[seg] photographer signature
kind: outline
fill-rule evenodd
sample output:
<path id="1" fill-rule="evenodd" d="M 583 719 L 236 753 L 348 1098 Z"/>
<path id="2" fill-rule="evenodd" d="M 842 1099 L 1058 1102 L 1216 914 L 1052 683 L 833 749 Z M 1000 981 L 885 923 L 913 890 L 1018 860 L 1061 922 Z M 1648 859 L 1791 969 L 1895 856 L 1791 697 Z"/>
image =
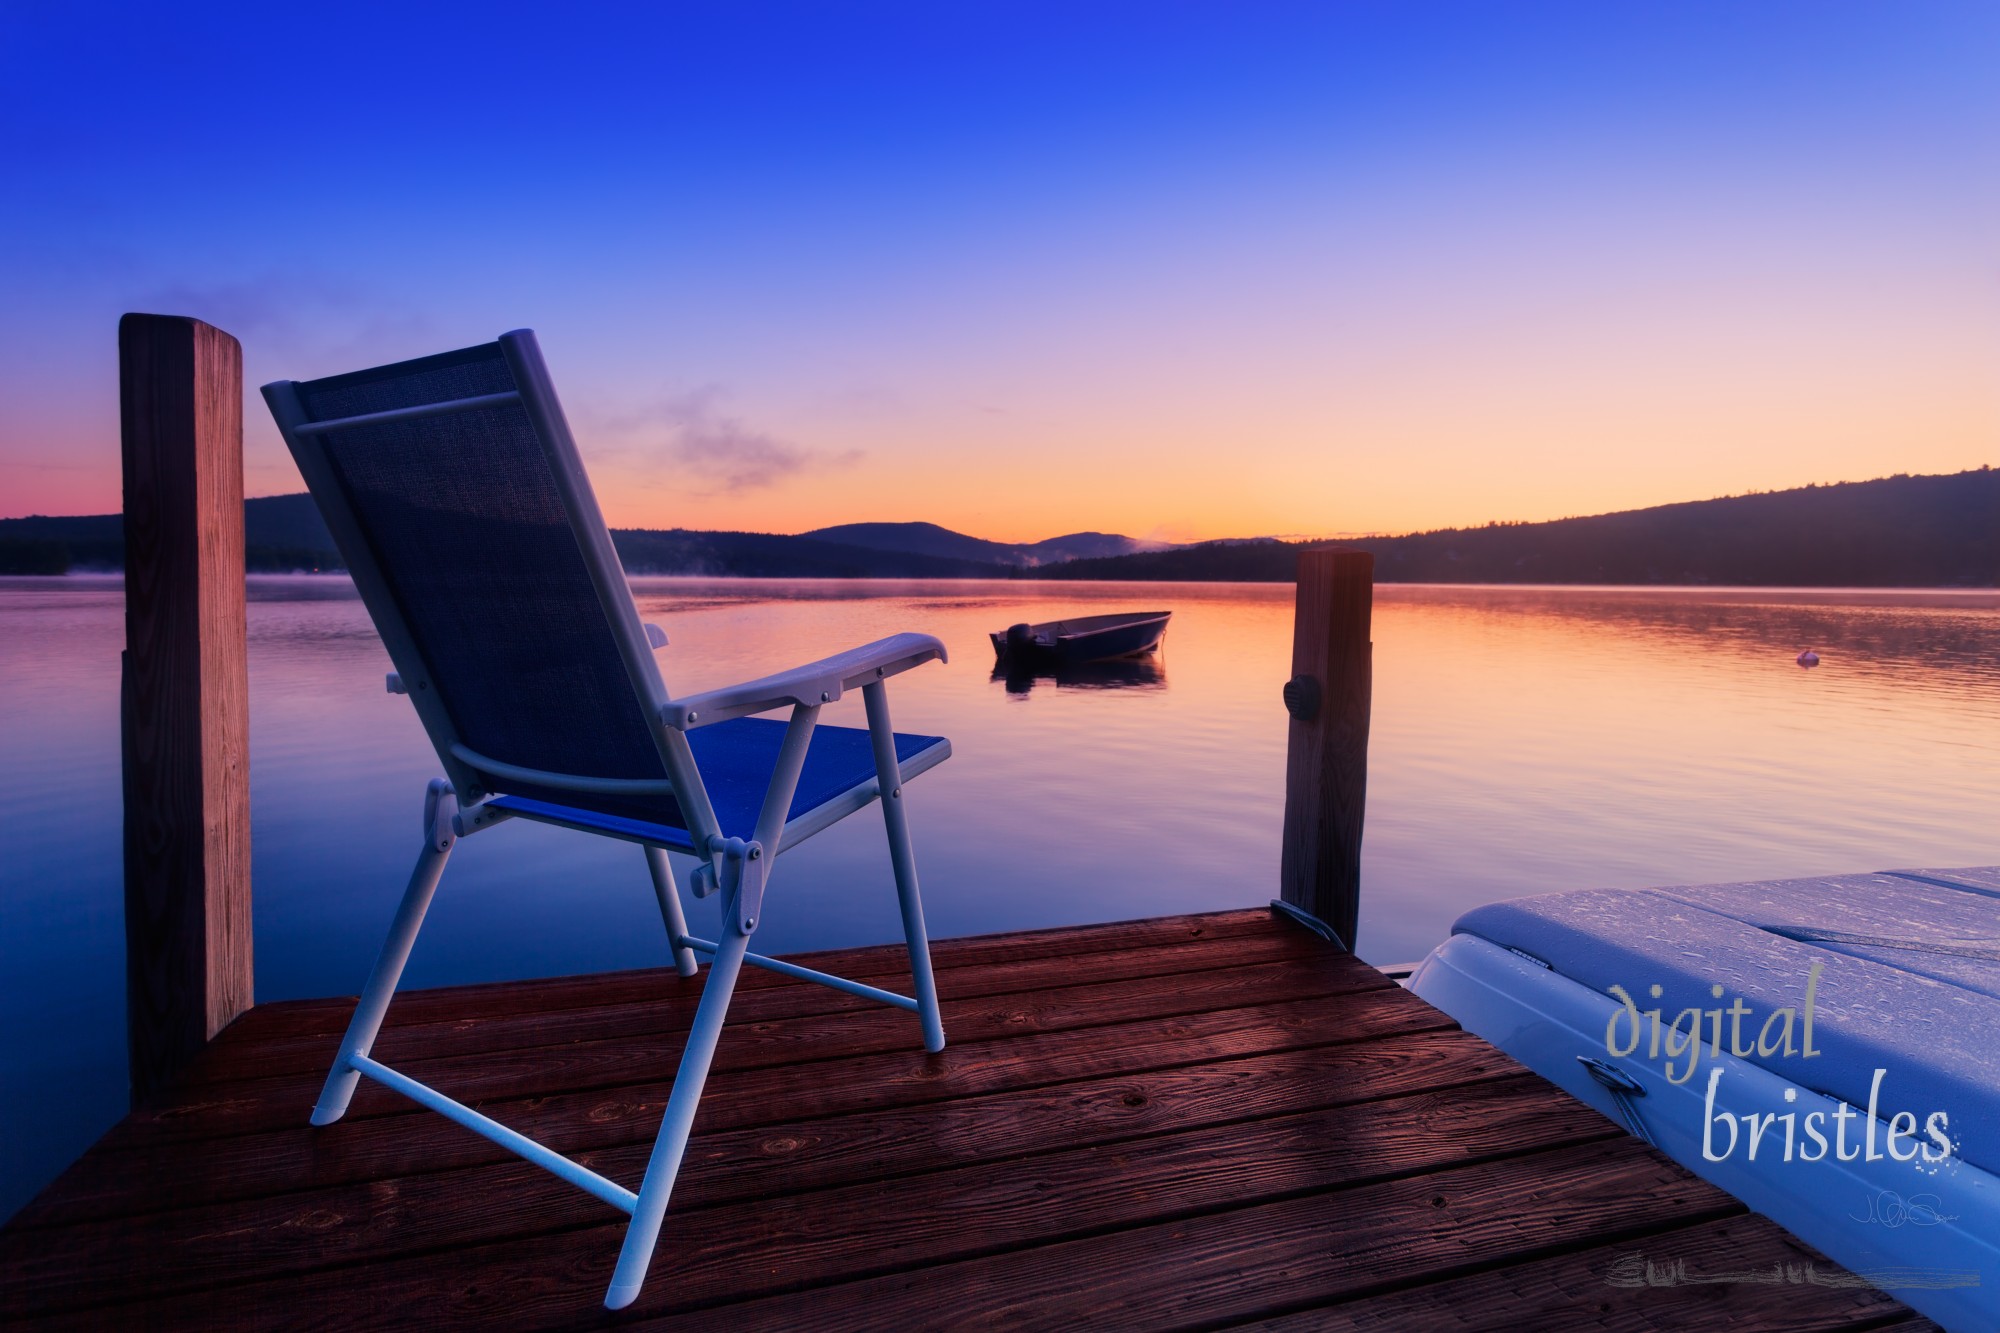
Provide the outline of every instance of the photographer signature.
<path id="1" fill-rule="evenodd" d="M 1606 1285 L 1624 1288 L 1650 1288 L 1729 1284 L 1804 1285 L 1839 1288 L 1916 1289 L 1937 1290 L 1981 1286 L 1982 1275 L 1977 1271 L 1910 1268 L 1887 1269 L 1850 1273 L 1834 1267 L 1822 1268 L 1813 1263 L 1780 1262 L 1747 1270 L 1708 1272 L 1691 1270 L 1685 1258 L 1654 1262 L 1641 1253 L 1621 1255 L 1606 1271 Z"/>
<path id="2" fill-rule="evenodd" d="M 1879 1224 L 1893 1229 L 1906 1225 L 1931 1226 L 1957 1220 L 1957 1215 L 1941 1214 L 1939 1197 L 1931 1194 L 1918 1194 L 1906 1200 L 1895 1190 L 1881 1190 L 1867 1200 L 1866 1216 L 1850 1214 L 1851 1218 L 1859 1222 Z"/>

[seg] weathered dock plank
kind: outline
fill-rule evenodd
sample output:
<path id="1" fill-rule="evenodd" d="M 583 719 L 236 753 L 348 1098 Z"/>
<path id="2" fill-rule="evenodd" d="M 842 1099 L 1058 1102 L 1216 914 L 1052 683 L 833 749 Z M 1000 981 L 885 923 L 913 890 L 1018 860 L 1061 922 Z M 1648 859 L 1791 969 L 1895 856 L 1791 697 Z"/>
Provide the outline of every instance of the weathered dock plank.
<path id="1" fill-rule="evenodd" d="M 1303 1001 L 1186 1016 L 1155 1023 L 1025 1036 L 993 1051 L 967 1051 L 956 1043 L 936 1058 L 904 1050 L 813 1066 L 809 1082 L 783 1067 L 713 1080 L 705 1096 L 692 1161 L 711 1129 L 727 1131 L 898 1106 L 924 1105 L 1005 1090 L 1031 1089 L 1071 1079 L 1135 1073 L 1187 1063 L 1244 1059 L 1264 1053 L 1449 1028 L 1449 1020 L 1423 1007 L 1411 1008 L 1388 990 L 1357 994 L 1343 1006 Z M 298 1127 L 189 1144 L 171 1154 L 95 1150 L 13 1221 L 17 1228 L 133 1209 L 132 1170 L 139 1163 L 171 1206 L 270 1192 L 300 1180 L 373 1179 L 511 1157 L 485 1140 L 428 1117 L 361 1122 L 337 1142 L 298 1133 Z M 610 1144 L 651 1144 L 671 1085 L 657 1082 L 590 1093 L 487 1104 L 487 1112 L 572 1154 L 592 1153 Z M 1433 1041 L 1413 1058 L 1424 1065 L 1451 1054 L 1444 1041 Z M 1481 1058 L 1512 1072 L 1519 1066 L 1481 1043 Z"/>
<path id="2" fill-rule="evenodd" d="M 926 1056 L 908 1016 L 777 976 L 746 989 L 728 1027 L 647 1291 L 615 1318 L 598 1306 L 623 1227 L 619 1215 L 469 1133 L 383 1094 L 325 1130 L 304 1123 L 346 1005 L 319 1001 L 255 1010 L 225 1032 L 172 1096 L 121 1125 L 0 1232 L 0 1317 L 25 1327 L 553 1327 L 656 1322 L 688 1327 L 1214 1327 L 1260 1320 L 1270 1327 L 1879 1327 L 1910 1316 L 1878 1291 L 1847 1288 L 1620 1288 L 1608 1280 L 1624 1256 L 1826 1263 L 1339 950 L 1257 911 L 941 943 L 937 951 L 950 1047 Z M 664 970 L 418 993 L 399 1003 L 378 1050 L 614 1178 L 634 1181 L 643 1168 L 698 988 Z M 837 966 L 891 978 L 901 950 L 844 951 Z"/>
<path id="3" fill-rule="evenodd" d="M 641 1033 L 681 1034 L 691 1014 L 685 1007 L 652 1007 L 649 1019 L 632 1014 L 630 1007 L 657 999 L 664 977 L 653 976 L 623 997 L 553 1009 L 452 1015 L 425 1022 L 408 1021 L 385 1027 L 375 1049 L 389 1063 L 412 1057 L 426 1059 L 607 1040 L 626 1042 Z M 1119 951 L 1091 964 L 1090 984 L 1311 958 L 1312 947 L 1298 938 L 1266 936 Z M 301 1072 L 324 1076 L 330 1046 L 344 1032 L 344 1014 L 339 1023 L 307 1034 L 228 1044 L 192 1071 L 188 1086 L 210 1086 L 234 1080 Z M 1080 980 L 1073 957 L 1060 956 L 936 970 L 940 999 L 956 1000 L 1025 993 L 1075 985 Z M 738 988 L 743 1012 L 759 1021 L 844 1012 L 870 1012 L 875 1002 L 819 986 L 768 985 Z M 907 978 L 907 962 L 901 972 L 870 971 L 857 979 L 893 986 Z M 774 973 L 757 971 L 755 977 L 784 980 Z"/>
<path id="4" fill-rule="evenodd" d="M 931 941 L 932 962 L 940 980 L 952 969 L 1204 943 L 1245 936 L 1268 937 L 1270 913 L 1260 908 L 1166 918 Z M 569 1008 L 653 1002 L 663 981 L 675 977 L 669 968 L 607 974 L 568 976 L 414 991 L 401 994 L 387 1016 L 383 1030 L 434 1021 L 461 1022 L 518 1013 L 546 1014 Z M 305 1033 L 337 1036 L 344 1030 L 354 1003 L 352 996 L 261 1004 L 238 1019 L 231 1032 L 253 1039 Z M 907 958 L 886 947 L 870 947 L 819 952 L 815 966 L 859 979 L 908 976 Z M 757 969 L 747 969 L 738 982 L 739 991 L 798 986 L 796 979 Z"/>
<path id="5" fill-rule="evenodd" d="M 981 996 L 952 1003 L 954 1044 L 972 1045 L 1028 1034 L 1156 1023 L 1179 1016 L 1390 987 L 1390 982 L 1365 968 L 1348 971 L 1304 954 L 1292 960 L 1201 970 L 1178 965 L 1157 975 Z M 535 1098 L 623 1085 L 642 1077 L 671 1082 L 699 986 L 683 984 L 670 994 L 688 1001 L 673 1018 L 663 1018 L 661 1002 L 630 1006 L 630 1035 L 589 1041 L 544 1040 L 530 1025 L 517 1045 L 473 1055 L 437 1057 L 383 1040 L 376 1045 L 381 1059 L 469 1104 L 500 1098 Z M 784 1068 L 866 1054 L 903 1055 L 909 1046 L 907 1026 L 875 1004 L 846 998 L 830 1013 L 815 996 L 805 1014 L 782 1013 L 794 987 L 747 994 L 731 1011 L 733 1040 L 718 1050 L 713 1067 L 718 1072 Z M 322 1071 L 199 1085 L 189 1099 L 138 1110 L 114 1131 L 122 1148 L 291 1126 L 301 1103 L 310 1106 L 325 1076 Z M 364 1081 L 345 1120 L 426 1114 L 386 1088 Z M 329 1037 L 323 1049 L 330 1063 L 337 1038 Z"/>

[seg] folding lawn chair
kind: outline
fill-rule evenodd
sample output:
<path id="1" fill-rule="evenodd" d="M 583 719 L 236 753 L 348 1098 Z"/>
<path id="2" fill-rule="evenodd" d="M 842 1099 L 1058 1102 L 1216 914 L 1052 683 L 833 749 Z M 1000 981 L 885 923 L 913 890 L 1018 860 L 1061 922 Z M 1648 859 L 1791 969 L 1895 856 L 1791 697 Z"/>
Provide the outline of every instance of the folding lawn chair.
<path id="1" fill-rule="evenodd" d="M 499 1143 L 632 1216 L 605 1305 L 627 1306 L 642 1286 L 740 968 L 746 962 L 917 1012 L 927 1050 L 944 1046 L 901 784 L 949 757 L 946 739 L 893 733 L 886 700 L 886 678 L 946 654 L 935 637 L 906 633 L 745 684 L 672 700 L 652 657 L 665 635 L 642 624 L 532 332 L 521 330 L 492 344 L 304 383 L 277 381 L 262 390 L 394 663 L 389 689 L 409 696 L 446 770 L 427 790 L 422 853 L 311 1118 L 316 1126 L 339 1120 L 363 1074 Z M 642 846 L 680 975 L 695 975 L 697 952 L 713 959 L 645 1177 L 636 1194 L 371 1058 L 369 1053 L 455 839 L 517 816 Z M 914 999 L 748 952 L 762 913 L 772 858 L 880 797 L 914 981 Z M 666 851 L 694 855 L 693 893 L 722 895 L 718 942 L 690 935 Z M 868 729 L 816 727 L 821 707 L 861 687 Z M 751 716 L 790 706 L 788 723 Z"/>

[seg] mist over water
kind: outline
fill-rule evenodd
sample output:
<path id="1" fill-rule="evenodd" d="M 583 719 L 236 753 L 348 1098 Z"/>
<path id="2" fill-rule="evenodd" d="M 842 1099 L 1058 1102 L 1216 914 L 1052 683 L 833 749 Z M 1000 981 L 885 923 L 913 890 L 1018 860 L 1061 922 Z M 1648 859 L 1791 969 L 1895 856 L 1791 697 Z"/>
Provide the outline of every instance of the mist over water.
<path id="1" fill-rule="evenodd" d="M 1420 958 L 1470 906 L 1523 894 L 1575 888 L 1744 880 L 1892 868 L 2000 863 L 2000 593 L 1378 587 L 1360 953 L 1379 963 Z M 1292 610 L 1289 586 L 695 581 L 635 580 L 642 616 L 669 632 L 661 668 L 677 693 L 726 684 L 907 628 L 938 634 L 953 660 L 897 678 L 889 695 L 899 728 L 950 736 L 955 758 L 908 789 L 927 916 L 936 937 L 1263 904 L 1276 892 Z M 125 1098 L 117 667 L 124 627 L 117 579 L 0 579 L 0 1195 L 4 1217 L 123 1113 Z M 417 851 L 423 786 L 439 767 L 406 701 L 383 693 L 387 657 L 344 578 L 258 577 L 250 584 L 253 852 L 259 999 L 354 993 L 365 975 Z M 411 987 L 666 963 L 665 941 L 639 853 L 630 846 L 517 821 L 459 843 L 405 978 Z M 779 863 L 757 947 L 775 953 L 893 940 L 900 930 L 879 820 L 864 812 Z M 1159 606 L 1176 613 L 1156 663 L 1014 681 L 994 677 L 987 633 L 1015 622 Z M 825 725 L 861 725 L 859 696 L 827 709 Z M 1793 660 L 1808 647 L 1822 656 L 1811 672 Z M 698 931 L 716 908 L 689 904 Z"/>

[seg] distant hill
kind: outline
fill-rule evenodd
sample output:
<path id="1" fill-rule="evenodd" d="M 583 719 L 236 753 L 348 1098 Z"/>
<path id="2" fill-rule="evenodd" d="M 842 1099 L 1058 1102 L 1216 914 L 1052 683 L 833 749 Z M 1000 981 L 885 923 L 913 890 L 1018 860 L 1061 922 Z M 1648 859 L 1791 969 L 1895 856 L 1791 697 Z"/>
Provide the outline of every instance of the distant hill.
<path id="1" fill-rule="evenodd" d="M 1025 576 L 1042 579 L 1231 582 L 1292 581 L 1298 553 L 1302 550 L 1344 543 L 1288 543 L 1274 539 L 1217 541 L 1180 547 L 1168 551 L 1107 558 L 1081 559 L 1030 571 Z"/>
<path id="2" fill-rule="evenodd" d="M 877 550 L 920 554 L 1024 568 L 1080 558 L 1118 556 L 1167 548 L 1167 544 L 1096 532 L 1074 533 L 1029 544 L 1000 543 L 961 534 L 932 523 L 910 522 L 902 523 L 855 523 L 813 530 L 802 537 Z"/>
<path id="3" fill-rule="evenodd" d="M 1007 578 L 1012 570 L 993 563 L 944 555 L 879 549 L 813 538 L 750 533 L 677 530 L 613 530 L 613 542 L 628 573 L 747 577 L 842 578 Z"/>
<path id="4" fill-rule="evenodd" d="M 901 523 L 853 523 L 813 530 L 799 535 L 801 540 L 812 540 L 874 550 L 973 561 L 990 565 L 1012 565 L 1028 563 L 1016 557 L 1019 547 L 972 537 L 926 522 Z"/>
<path id="5" fill-rule="evenodd" d="M 1007 578 L 1013 566 L 947 555 L 882 549 L 783 535 L 675 530 L 614 530 L 614 542 L 629 573 L 754 577 L 894 578 Z M 124 557 L 121 515 L 34 517 L 0 521 L 0 574 L 47 574 L 79 569 L 121 570 Z M 253 498 L 245 502 L 246 566 L 256 572 L 339 570 L 345 566 L 309 494 Z"/>
<path id="6" fill-rule="evenodd" d="M 1035 556 L 1037 564 L 1047 564 L 1082 558 L 1103 558 L 1176 549 L 1175 544 L 1091 531 L 1087 531 L 1046 539 L 1028 546 L 1026 550 Z"/>
<path id="7" fill-rule="evenodd" d="M 311 552 L 337 558 L 337 551 L 316 504 L 307 492 L 249 499 L 245 503 L 246 548 Z"/>
<path id="8" fill-rule="evenodd" d="M 73 569 L 122 570 L 124 558 L 122 516 L 112 514 L 85 516 L 36 516 L 0 521 L 0 573 L 58 573 Z M 307 493 L 254 498 L 245 501 L 246 564 L 250 570 L 261 572 L 344 568 L 316 506 Z"/>
<path id="9" fill-rule="evenodd" d="M 1599 516 L 1330 542 L 1210 543 L 1158 553 L 1075 561 L 1031 571 L 1033 577 L 1063 579 L 1232 581 L 1291 581 L 1299 551 L 1315 547 L 1373 551 L 1378 582 L 1734 585 L 1738 586 L 1989 587 L 2000 585 L 2000 472 L 1983 469 L 1948 475 L 1896 477 L 1654 507 Z"/>
<path id="10" fill-rule="evenodd" d="M 1672 505 L 1589 517 L 1329 542 L 1238 540 L 1146 551 L 1128 537 L 1086 532 L 1027 545 L 989 542 L 926 523 L 841 525 L 798 536 L 679 530 L 615 530 L 614 542 L 631 573 L 758 577 L 903 578 L 1005 578 L 1290 582 L 1301 549 L 1331 547 L 1371 550 L 1381 582 L 1675 584 L 1758 586 L 2000 587 L 2000 472 L 1984 468 L 1952 475 L 1906 476 Z M 0 573 L 59 573 L 74 568 L 122 568 L 122 527 L 117 515 L 0 519 Z M 253 570 L 338 569 L 341 564 L 309 495 L 249 499 L 245 507 L 247 565 Z"/>

